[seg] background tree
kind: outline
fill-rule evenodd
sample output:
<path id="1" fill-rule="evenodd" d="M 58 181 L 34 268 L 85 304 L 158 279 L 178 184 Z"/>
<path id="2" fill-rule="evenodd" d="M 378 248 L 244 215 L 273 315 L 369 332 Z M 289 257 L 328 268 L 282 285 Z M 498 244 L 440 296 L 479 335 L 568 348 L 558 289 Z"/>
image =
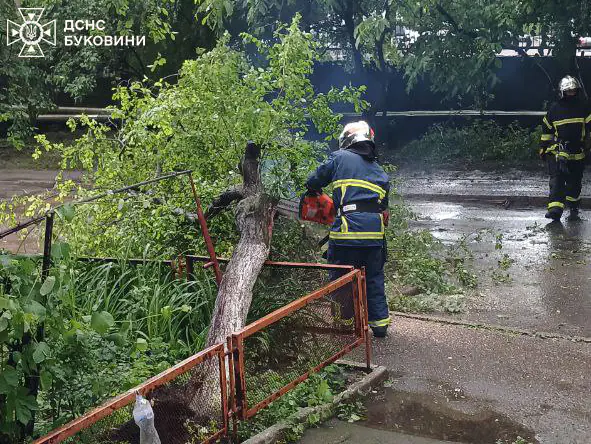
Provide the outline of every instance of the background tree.
<path id="1" fill-rule="evenodd" d="M 20 45 L 6 46 L 6 19 L 1 22 L 2 43 L 0 47 L 0 121 L 6 122 L 6 134 L 11 142 L 17 146 L 22 146 L 24 138 L 30 134 L 37 115 L 54 107 L 56 103 L 79 103 L 93 95 L 92 100 L 106 102 L 95 91 L 109 89 L 118 83 L 140 80 L 146 77 L 154 80 L 177 72 L 184 60 L 195 56 L 197 47 L 210 49 L 215 45 L 216 37 L 209 27 L 202 25 L 198 8 L 192 0 L 166 1 L 143 0 L 139 1 L 117 0 L 84 1 L 45 0 L 32 2 L 26 1 L 20 2 L 22 7 L 45 7 L 44 19 L 57 19 L 57 47 L 44 46 L 45 59 L 19 58 Z M 77 35 L 100 34 L 118 36 L 136 35 L 146 37 L 146 47 L 123 46 L 119 47 L 65 46 L 63 37 L 65 20 L 105 20 L 106 30 L 78 31 Z M 9 0 L 0 0 L 0 12 L 4 18 L 19 19 L 16 3 Z"/>
<path id="2" fill-rule="evenodd" d="M 579 37 L 591 35 L 591 6 L 586 2 L 571 0 L 560 2 L 502 0 L 498 1 L 480 0 L 427 0 L 418 2 L 389 0 L 381 1 L 324 0 L 319 2 L 294 1 L 290 2 L 262 1 L 233 2 L 226 0 L 202 0 L 201 9 L 207 11 L 206 20 L 219 29 L 232 21 L 232 15 L 247 15 L 250 25 L 264 32 L 272 29 L 276 20 L 294 10 L 302 11 L 304 24 L 324 43 L 327 54 L 344 58 L 354 76 L 368 85 L 369 115 L 385 109 L 387 93 L 399 73 L 404 75 L 411 89 L 421 77 L 426 77 L 434 92 L 442 93 L 449 103 L 454 105 L 484 107 L 491 98 L 491 91 L 498 81 L 497 73 L 502 64 L 497 56 L 502 49 L 514 49 L 529 63 L 533 63 L 541 69 L 553 86 L 559 80 L 550 76 L 538 58 L 532 57 L 519 44 L 520 40 L 531 43 L 534 36 L 541 38 L 540 55 L 549 48 L 560 65 L 562 73 L 578 74 L 576 46 Z"/>

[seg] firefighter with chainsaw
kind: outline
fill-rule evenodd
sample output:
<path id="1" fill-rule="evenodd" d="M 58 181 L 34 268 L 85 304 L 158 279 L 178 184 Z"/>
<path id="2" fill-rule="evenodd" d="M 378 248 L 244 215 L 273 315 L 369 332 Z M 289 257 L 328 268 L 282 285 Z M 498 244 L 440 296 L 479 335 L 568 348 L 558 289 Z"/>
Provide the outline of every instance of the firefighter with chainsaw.
<path id="1" fill-rule="evenodd" d="M 540 157 L 546 161 L 550 178 L 549 183 L 549 201 L 545 217 L 559 222 L 566 204 L 570 210 L 568 220 L 578 220 L 585 158 L 589 156 L 589 134 L 591 130 L 591 114 L 587 105 L 581 96 L 581 86 L 577 79 L 571 76 L 566 76 L 559 82 L 559 101 L 552 106 L 543 119 L 540 147 Z"/>
<path id="2" fill-rule="evenodd" d="M 336 212 L 329 236 L 327 258 L 330 264 L 351 265 L 357 268 L 365 267 L 366 273 L 368 318 L 375 337 L 385 337 L 390 320 L 384 289 L 384 265 L 386 258 L 385 227 L 388 222 L 388 206 L 389 178 L 377 161 L 374 132 L 366 122 L 361 121 L 346 124 L 339 138 L 340 149 L 332 154 L 307 180 L 308 195 L 312 195 L 316 199 L 329 198 L 321 193 L 322 188 L 331 185 L 333 189 L 332 198 Z M 335 279 L 344 273 L 338 271 L 331 271 L 331 279 Z"/>

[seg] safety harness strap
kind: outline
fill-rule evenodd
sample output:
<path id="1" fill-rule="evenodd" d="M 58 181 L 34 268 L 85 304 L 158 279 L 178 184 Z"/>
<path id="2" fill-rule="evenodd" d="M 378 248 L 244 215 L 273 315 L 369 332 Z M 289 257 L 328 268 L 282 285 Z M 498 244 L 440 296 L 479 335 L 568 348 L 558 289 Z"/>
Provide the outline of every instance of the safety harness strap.
<path id="1" fill-rule="evenodd" d="M 378 202 L 371 200 L 373 201 L 360 201 L 337 207 L 337 216 L 354 212 L 377 213 L 381 213 L 383 210 L 382 206 Z"/>

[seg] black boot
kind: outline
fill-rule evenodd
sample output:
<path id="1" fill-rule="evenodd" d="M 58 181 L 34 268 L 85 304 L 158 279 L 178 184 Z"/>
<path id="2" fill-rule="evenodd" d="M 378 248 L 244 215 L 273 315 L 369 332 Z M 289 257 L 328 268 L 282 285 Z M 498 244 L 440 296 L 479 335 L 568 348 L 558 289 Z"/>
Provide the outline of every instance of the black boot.
<path id="1" fill-rule="evenodd" d="M 381 338 L 386 337 L 387 335 L 387 326 L 382 326 L 384 327 L 371 327 L 374 337 Z"/>
<path id="2" fill-rule="evenodd" d="M 570 211 L 569 215 L 567 219 L 569 221 L 576 221 L 580 220 L 579 211 L 579 209 L 577 208 L 571 208 Z"/>
<path id="3" fill-rule="evenodd" d="M 562 211 L 557 211 L 553 209 L 549 209 L 545 215 L 545 218 L 551 219 L 555 221 L 559 221 L 562 215 Z"/>

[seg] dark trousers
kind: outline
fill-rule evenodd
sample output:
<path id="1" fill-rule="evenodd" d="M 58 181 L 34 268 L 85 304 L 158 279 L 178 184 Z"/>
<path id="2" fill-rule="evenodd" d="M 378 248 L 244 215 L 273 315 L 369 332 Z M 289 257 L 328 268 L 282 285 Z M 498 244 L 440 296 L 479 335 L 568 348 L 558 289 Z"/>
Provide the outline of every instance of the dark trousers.
<path id="1" fill-rule="evenodd" d="M 349 265 L 359 268 L 365 267 L 366 273 L 367 303 L 369 325 L 374 327 L 379 326 L 387 326 L 390 322 L 388 306 L 385 295 L 384 278 L 385 247 L 374 247 L 338 246 L 330 242 L 327 257 L 329 263 L 339 265 Z M 341 270 L 330 270 L 330 280 L 334 280 L 346 273 Z M 344 312 L 343 317 L 348 318 L 353 316 L 346 316 Z"/>
<path id="2" fill-rule="evenodd" d="M 549 197 L 548 210 L 555 212 L 562 213 L 565 204 L 574 209 L 578 208 L 580 204 L 580 197 L 582 186 L 582 180 L 585 164 L 585 160 L 568 160 L 568 172 L 563 172 L 559 170 L 559 166 L 554 156 L 547 156 L 547 162 L 549 177 Z"/>

